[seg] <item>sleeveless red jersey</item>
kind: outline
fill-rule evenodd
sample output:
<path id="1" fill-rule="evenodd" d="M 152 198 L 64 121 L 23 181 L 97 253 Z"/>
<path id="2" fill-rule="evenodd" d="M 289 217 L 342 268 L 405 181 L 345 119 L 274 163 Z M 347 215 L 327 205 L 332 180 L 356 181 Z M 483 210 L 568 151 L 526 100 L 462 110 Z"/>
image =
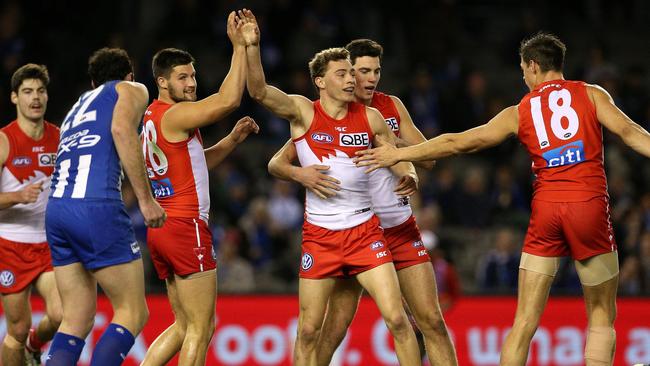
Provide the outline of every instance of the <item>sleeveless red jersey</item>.
<path id="1" fill-rule="evenodd" d="M 15 192 L 23 189 L 31 184 L 42 181 L 42 190 L 36 202 L 28 204 L 18 204 L 0 211 L 0 236 L 10 241 L 29 243 L 42 243 L 46 241 L 44 224 L 45 210 L 50 190 L 50 178 L 54 170 L 59 140 L 59 128 L 48 122 L 44 122 L 44 134 L 39 140 L 34 140 L 22 131 L 17 121 L 13 121 L 2 129 L 8 139 L 9 145 L 8 155 L 1 172 L 0 181 L 0 191 L 5 192 Z"/>
<path id="2" fill-rule="evenodd" d="M 398 137 L 400 136 L 400 127 L 401 119 L 398 111 L 392 98 L 388 95 L 374 91 L 370 107 L 377 108 L 384 118 L 391 131 Z"/>
<path id="3" fill-rule="evenodd" d="M 394 190 L 400 180 L 388 168 L 383 168 L 374 171 L 369 174 L 370 183 L 369 188 L 371 193 L 373 208 L 374 211 L 380 219 L 381 225 L 384 229 L 395 227 L 403 223 L 412 216 L 412 211 L 409 197 L 402 197 L 397 195 Z M 378 92 L 374 92 L 370 106 L 379 110 L 389 128 L 396 136 L 400 137 L 401 118 L 393 99 L 388 95 Z"/>
<path id="4" fill-rule="evenodd" d="M 519 123 L 518 138 L 527 149 L 532 161 L 532 170 L 536 177 L 534 184 L 534 198 L 547 201 L 560 202 L 585 201 L 598 196 L 607 196 L 607 184 L 604 170 L 602 126 L 597 118 L 595 109 L 587 93 L 586 83 L 578 81 L 556 80 L 543 83 L 525 96 L 518 105 Z"/>
<path id="5" fill-rule="evenodd" d="M 340 230 L 350 228 L 361 224 L 369 220 L 372 216 L 370 196 L 368 189 L 368 175 L 364 173 L 365 168 L 356 166 L 352 160 L 355 156 L 355 152 L 368 149 L 371 145 L 374 135 L 367 119 L 366 106 L 358 103 L 349 103 L 347 113 L 344 118 L 337 120 L 329 116 L 323 109 L 319 101 L 314 101 L 314 116 L 310 127 L 304 135 L 293 140 L 296 147 L 299 160 L 302 166 L 308 166 L 316 164 L 328 165 L 330 168 L 327 173 L 340 181 L 340 190 L 336 196 L 325 199 L 320 198 L 307 189 L 306 195 L 305 212 L 306 220 L 315 225 L 332 230 Z"/>
<path id="6" fill-rule="evenodd" d="M 175 142 L 171 142 L 165 139 L 162 133 L 161 122 L 163 115 L 173 105 L 156 100 L 147 108 L 144 117 L 144 128 L 141 136 L 148 175 L 151 182 L 154 195 L 169 217 L 200 218 L 208 222 L 210 201 L 208 182 L 208 172 L 201 135 L 198 129 L 194 130 L 186 140 Z"/>

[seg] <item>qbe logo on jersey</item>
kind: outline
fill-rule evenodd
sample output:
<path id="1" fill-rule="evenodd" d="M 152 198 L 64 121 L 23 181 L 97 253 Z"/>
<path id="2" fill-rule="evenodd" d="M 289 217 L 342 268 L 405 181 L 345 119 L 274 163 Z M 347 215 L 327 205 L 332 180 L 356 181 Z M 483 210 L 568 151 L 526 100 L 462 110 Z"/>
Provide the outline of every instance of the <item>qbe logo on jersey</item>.
<path id="1" fill-rule="evenodd" d="M 546 161 L 548 167 L 555 167 L 580 163 L 584 161 L 585 157 L 583 144 L 582 140 L 578 140 L 546 152 L 541 155 Z"/>
<path id="2" fill-rule="evenodd" d="M 339 135 L 339 146 L 356 147 L 366 147 L 370 145 L 369 136 L 367 132 L 361 133 L 344 133 Z"/>

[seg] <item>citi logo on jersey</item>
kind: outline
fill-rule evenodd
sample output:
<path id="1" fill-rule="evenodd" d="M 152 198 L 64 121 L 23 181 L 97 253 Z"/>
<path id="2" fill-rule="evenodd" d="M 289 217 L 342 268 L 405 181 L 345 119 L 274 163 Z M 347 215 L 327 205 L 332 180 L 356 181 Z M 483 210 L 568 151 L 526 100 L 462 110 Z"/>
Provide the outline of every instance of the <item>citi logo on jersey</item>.
<path id="1" fill-rule="evenodd" d="M 316 132 L 311 135 L 312 140 L 316 142 L 323 143 L 330 143 L 334 140 L 332 136 L 326 133 L 322 132 Z"/>
<path id="2" fill-rule="evenodd" d="M 546 161 L 548 167 L 555 167 L 580 163 L 584 161 L 584 148 L 582 140 L 578 140 L 546 152 L 541 155 Z"/>
<path id="3" fill-rule="evenodd" d="M 23 156 L 18 156 L 20 157 L 16 157 L 12 160 L 12 164 L 17 167 L 21 167 L 30 165 L 32 161 L 31 160 L 29 157 Z"/>
<path id="4" fill-rule="evenodd" d="M 340 134 L 339 139 L 339 143 L 341 146 L 358 147 L 364 147 L 369 146 L 370 143 L 367 131 L 362 133 L 350 133 Z"/>
<path id="5" fill-rule="evenodd" d="M 150 181 L 155 198 L 161 198 L 170 196 L 174 194 L 174 190 L 170 179 L 168 178 L 157 180 L 152 180 Z"/>

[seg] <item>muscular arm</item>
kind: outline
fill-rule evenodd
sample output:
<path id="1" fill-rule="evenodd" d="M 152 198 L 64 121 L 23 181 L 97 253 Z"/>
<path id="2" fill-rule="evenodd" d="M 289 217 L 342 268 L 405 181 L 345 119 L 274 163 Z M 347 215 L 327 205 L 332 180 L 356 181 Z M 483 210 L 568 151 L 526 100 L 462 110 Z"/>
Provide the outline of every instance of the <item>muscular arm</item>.
<path id="1" fill-rule="evenodd" d="M 330 168 L 325 165 L 313 165 L 306 167 L 297 166 L 292 164 L 297 158 L 297 151 L 292 141 L 288 140 L 285 144 L 273 157 L 268 164 L 268 172 L 277 178 L 289 181 L 293 181 L 299 183 L 323 199 L 336 195 L 336 191 L 340 189 L 339 187 L 340 181 L 324 173 Z"/>
<path id="2" fill-rule="evenodd" d="M 43 181 L 31 184 L 19 191 L 9 192 L 0 192 L 0 210 L 10 208 L 17 204 L 23 204 L 36 202 L 41 191 L 42 182 Z M 9 142 L 5 132 L 0 132 L 0 173 L 1 173 L 9 153 Z"/>
<path id="3" fill-rule="evenodd" d="M 209 148 L 204 150 L 208 171 L 214 168 L 219 164 L 234 150 L 236 146 L 245 140 L 250 133 L 259 133 L 259 127 L 252 118 L 247 116 L 239 120 L 231 132 L 217 143 Z"/>
<path id="4" fill-rule="evenodd" d="M 588 91 L 596 110 L 597 117 L 603 126 L 621 138 L 625 144 L 637 152 L 647 157 L 650 157 L 650 133 L 633 121 L 617 107 L 609 93 L 602 88 L 596 85 L 589 85 Z"/>
<path id="5" fill-rule="evenodd" d="M 400 139 L 404 146 L 409 146 L 418 144 L 426 141 L 425 137 L 415 125 L 408 111 L 400 99 L 395 96 L 390 96 L 394 103 L 400 116 Z M 418 161 L 413 163 L 419 167 L 430 170 L 434 167 L 436 161 Z"/>
<path id="6" fill-rule="evenodd" d="M 154 199 L 146 172 L 143 154 L 138 136 L 137 129 L 147 105 L 148 99 L 148 93 L 146 87 L 139 83 L 125 81 L 117 84 L 116 88 L 118 99 L 113 112 L 113 118 L 111 124 L 111 132 L 121 164 L 130 182 L 135 194 L 146 225 L 150 227 L 161 227 L 166 219 L 166 213 Z"/>
<path id="7" fill-rule="evenodd" d="M 392 165 L 400 161 L 410 161 L 433 160 L 454 155 L 474 152 L 497 145 L 509 137 L 518 134 L 518 117 L 517 106 L 511 106 L 502 111 L 485 124 L 460 133 L 443 134 L 420 144 L 399 149 L 392 146 L 383 146 L 379 148 L 358 152 L 360 156 L 357 160 L 359 166 L 371 166 L 371 170 Z"/>
<path id="8" fill-rule="evenodd" d="M 229 36 L 233 42 L 233 54 L 231 60 L 231 66 L 218 91 L 208 97 L 196 102 L 185 102 L 177 103 L 166 112 L 163 118 L 163 125 L 173 133 L 180 131 L 185 132 L 211 124 L 222 119 L 236 109 L 240 105 L 246 78 L 246 50 L 242 40 L 236 43 L 234 34 L 239 31 L 235 22 L 235 13 L 233 12 L 228 16 L 227 31 Z"/>

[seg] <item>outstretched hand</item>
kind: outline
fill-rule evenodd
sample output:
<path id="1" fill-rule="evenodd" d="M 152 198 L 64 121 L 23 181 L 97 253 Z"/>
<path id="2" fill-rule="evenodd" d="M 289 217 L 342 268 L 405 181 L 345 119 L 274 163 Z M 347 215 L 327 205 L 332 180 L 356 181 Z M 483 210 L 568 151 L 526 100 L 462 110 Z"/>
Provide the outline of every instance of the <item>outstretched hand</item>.
<path id="1" fill-rule="evenodd" d="M 245 116 L 239 120 L 233 128 L 230 134 L 231 138 L 238 144 L 242 142 L 247 138 L 250 133 L 255 133 L 256 135 L 259 131 L 259 127 L 253 119 L 249 116 Z"/>
<path id="2" fill-rule="evenodd" d="M 229 13 L 227 21 L 227 34 L 234 47 L 237 46 L 246 46 L 243 34 L 243 29 L 242 31 L 243 24 L 237 15 L 235 11 Z"/>
<path id="3" fill-rule="evenodd" d="M 258 45 L 260 41 L 260 32 L 258 24 L 255 16 L 251 10 L 244 8 L 244 9 L 237 11 L 237 15 L 236 19 L 241 28 L 242 35 L 246 46 L 254 45 Z"/>
<path id="4" fill-rule="evenodd" d="M 356 152 L 357 157 L 354 160 L 357 166 L 368 167 L 365 172 L 368 173 L 383 167 L 389 167 L 399 162 L 397 157 L 398 153 L 398 149 L 381 136 L 377 136 L 377 139 L 381 146 L 375 148 Z"/>

